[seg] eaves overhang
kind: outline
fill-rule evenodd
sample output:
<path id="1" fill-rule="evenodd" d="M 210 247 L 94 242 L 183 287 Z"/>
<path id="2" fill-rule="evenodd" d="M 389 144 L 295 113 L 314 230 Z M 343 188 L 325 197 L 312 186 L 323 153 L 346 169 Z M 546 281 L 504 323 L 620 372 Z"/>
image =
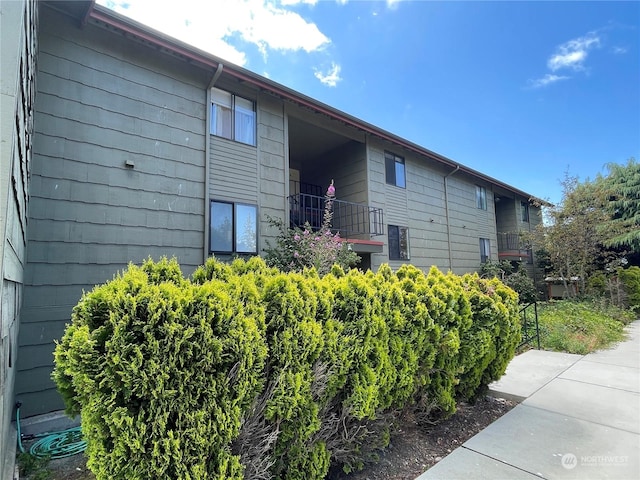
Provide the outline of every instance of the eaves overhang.
<path id="1" fill-rule="evenodd" d="M 319 101 L 222 59 L 102 6 L 96 4 L 94 0 L 88 1 L 58 1 L 44 0 L 42 3 L 76 18 L 83 25 L 91 21 L 118 31 L 126 36 L 133 37 L 149 45 L 182 58 L 186 61 L 208 70 L 216 70 L 221 63 L 224 67 L 224 74 L 252 85 L 261 90 L 325 115 L 330 118 L 403 148 L 458 172 L 464 173 L 528 199 L 534 205 L 553 206 L 546 201 L 466 166 L 428 149 Z"/>

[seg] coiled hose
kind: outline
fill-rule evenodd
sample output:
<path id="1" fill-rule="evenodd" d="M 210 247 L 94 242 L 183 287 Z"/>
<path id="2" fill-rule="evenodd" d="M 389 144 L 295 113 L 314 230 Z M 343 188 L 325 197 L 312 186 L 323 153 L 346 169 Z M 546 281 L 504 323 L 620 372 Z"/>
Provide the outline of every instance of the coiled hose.
<path id="1" fill-rule="evenodd" d="M 86 449 L 86 443 L 83 439 L 80 426 L 73 428 L 57 432 L 51 432 L 39 434 L 22 436 L 21 432 L 20 419 L 20 402 L 16 406 L 17 439 L 19 448 L 22 453 L 26 452 L 22 442 L 23 439 L 39 439 L 29 448 L 29 453 L 35 457 L 55 459 L 69 457 L 82 452 Z"/>

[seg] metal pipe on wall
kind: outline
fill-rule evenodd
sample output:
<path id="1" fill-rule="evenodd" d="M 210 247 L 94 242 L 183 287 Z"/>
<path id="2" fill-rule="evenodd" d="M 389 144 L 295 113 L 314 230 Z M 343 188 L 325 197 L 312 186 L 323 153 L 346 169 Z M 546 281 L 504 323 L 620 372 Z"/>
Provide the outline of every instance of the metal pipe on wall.
<path id="1" fill-rule="evenodd" d="M 210 136 L 212 119 L 211 118 L 211 91 L 214 86 L 221 75 L 224 67 L 222 63 L 218 63 L 217 67 L 210 82 L 207 87 L 206 94 L 205 116 L 206 120 L 205 125 L 205 168 L 204 191 L 204 235 L 203 258 L 203 264 L 209 256 L 209 238 L 210 232 L 209 228 L 210 222 L 209 190 L 210 178 L 210 144 L 211 140 Z"/>
<path id="2" fill-rule="evenodd" d="M 447 228 L 447 240 L 448 248 L 449 266 L 449 270 L 453 272 L 453 263 L 451 243 L 451 235 L 450 222 L 448 202 L 448 178 L 454 174 L 461 168 L 458 164 L 455 169 L 446 175 L 444 177 L 444 186 L 445 208 L 445 213 Z"/>

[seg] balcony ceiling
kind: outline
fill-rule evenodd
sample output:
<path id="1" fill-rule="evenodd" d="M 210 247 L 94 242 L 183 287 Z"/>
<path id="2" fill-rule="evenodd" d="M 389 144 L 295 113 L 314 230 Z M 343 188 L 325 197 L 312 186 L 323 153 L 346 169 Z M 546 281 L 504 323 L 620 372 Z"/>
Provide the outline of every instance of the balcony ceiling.
<path id="1" fill-rule="evenodd" d="M 348 137 L 340 135 L 334 132 L 290 116 L 288 124 L 289 130 L 290 164 L 295 168 L 305 161 L 317 158 L 351 141 Z"/>

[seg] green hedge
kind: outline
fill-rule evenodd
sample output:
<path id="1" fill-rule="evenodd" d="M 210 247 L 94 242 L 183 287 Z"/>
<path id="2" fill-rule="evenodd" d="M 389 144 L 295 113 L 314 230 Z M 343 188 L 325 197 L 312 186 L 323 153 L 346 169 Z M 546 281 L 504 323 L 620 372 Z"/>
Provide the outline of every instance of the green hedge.
<path id="1" fill-rule="evenodd" d="M 338 266 L 321 279 L 314 270 L 283 274 L 256 257 L 227 264 L 211 259 L 186 280 L 175 260 L 146 261 L 140 268 L 133 265 L 113 280 L 86 293 L 74 309 L 71 322 L 56 350 L 54 378 L 71 414 L 80 413 L 88 447 L 88 465 L 98 479 L 203 478 L 230 479 L 242 478 L 323 479 L 331 467 L 351 471 L 376 458 L 376 453 L 388 444 L 392 422 L 408 408 L 432 418 L 453 414 L 457 399 L 470 399 L 502 375 L 520 339 L 517 295 L 497 280 L 483 280 L 476 275 L 454 276 L 433 268 L 426 274 L 409 264 L 394 272 L 385 264 L 376 273 L 353 270 L 345 274 Z"/>
<path id="2" fill-rule="evenodd" d="M 618 275 L 624 287 L 625 292 L 627 296 L 627 303 L 629 307 L 637 312 L 640 312 L 640 267 L 636 266 L 632 266 L 626 269 L 618 269 Z"/>

